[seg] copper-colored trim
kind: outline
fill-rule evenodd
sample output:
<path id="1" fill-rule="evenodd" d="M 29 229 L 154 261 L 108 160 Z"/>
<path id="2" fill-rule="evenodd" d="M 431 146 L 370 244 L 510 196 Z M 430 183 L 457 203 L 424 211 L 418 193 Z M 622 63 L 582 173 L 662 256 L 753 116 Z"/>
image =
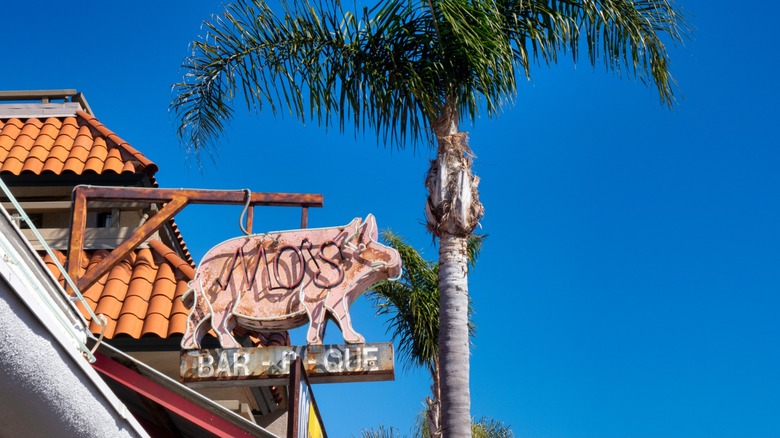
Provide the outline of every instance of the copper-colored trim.
<path id="1" fill-rule="evenodd" d="M 169 202 L 156 214 L 139 228 L 129 237 L 110 253 L 107 257 L 102 260 L 82 277 L 78 279 L 77 284 L 80 290 L 86 289 L 93 284 L 109 270 L 123 259 L 148 238 L 165 223 L 177 213 L 181 211 L 187 205 L 188 201 L 186 197 L 180 196 L 176 196 Z M 76 249 L 72 247 L 68 251 L 73 251 Z"/>
<path id="2" fill-rule="evenodd" d="M 91 186 L 81 185 L 75 187 L 74 192 L 82 192 L 91 200 L 144 202 L 169 202 L 175 197 L 179 196 L 187 198 L 191 204 L 208 204 L 243 205 L 246 201 L 246 193 L 242 190 L 171 189 L 167 189 L 136 187 Z M 323 196 L 319 194 L 307 194 L 264 192 L 252 192 L 250 202 L 250 206 L 323 207 Z"/>
<path id="3" fill-rule="evenodd" d="M 236 191 L 185 189 L 160 189 L 156 188 L 76 186 L 73 191 L 73 214 L 71 224 L 67 271 L 80 290 L 86 290 L 179 212 L 189 204 L 246 204 L 246 191 Z M 92 200 L 164 203 L 164 207 L 159 211 L 116 248 L 82 275 L 79 268 L 83 252 L 87 215 L 87 200 Z M 257 205 L 272 206 L 298 206 L 303 208 L 301 224 L 304 229 L 307 225 L 308 207 L 320 207 L 324 204 L 322 194 L 257 193 L 250 194 L 249 206 L 253 207 Z M 252 208 L 249 215 L 251 228 Z"/>
<path id="4" fill-rule="evenodd" d="M 80 276 L 80 262 L 82 257 L 84 245 L 84 232 L 86 228 L 87 214 L 86 194 L 82 191 L 74 190 L 72 197 L 72 213 L 71 226 L 69 238 L 69 244 L 67 270 L 70 277 L 77 283 Z M 69 294 L 74 292 L 68 289 Z M 80 290 L 85 290 L 88 288 L 80 288 Z"/>

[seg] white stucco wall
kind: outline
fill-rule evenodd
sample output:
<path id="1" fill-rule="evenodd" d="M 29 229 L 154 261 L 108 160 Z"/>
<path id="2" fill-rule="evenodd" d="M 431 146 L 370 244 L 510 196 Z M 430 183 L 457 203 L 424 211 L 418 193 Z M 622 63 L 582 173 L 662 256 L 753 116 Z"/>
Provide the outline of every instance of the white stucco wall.
<path id="1" fill-rule="evenodd" d="M 107 407 L 103 396 L 94 387 L 81 368 L 75 365 L 69 354 L 65 353 L 18 298 L 4 279 L 0 279 L 0 371 L 2 375 L 0 382 L 0 436 L 77 437 L 127 437 L 138 436 L 121 416 Z"/>
<path id="2" fill-rule="evenodd" d="M 106 385 L 80 352 L 78 345 L 85 340 L 83 322 L 64 297 L 64 293 L 5 212 L 0 206 L 0 375 L 0 436 L 61 437 L 124 437 L 147 436 L 146 432 Z"/>

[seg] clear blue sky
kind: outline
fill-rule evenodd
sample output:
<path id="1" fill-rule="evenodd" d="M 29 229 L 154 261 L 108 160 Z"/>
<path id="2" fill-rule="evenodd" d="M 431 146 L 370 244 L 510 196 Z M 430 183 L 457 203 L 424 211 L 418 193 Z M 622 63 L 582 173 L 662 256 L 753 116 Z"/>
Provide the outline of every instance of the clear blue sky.
<path id="1" fill-rule="evenodd" d="M 672 50 L 672 68 L 684 97 L 673 112 L 661 107 L 654 89 L 565 61 L 555 68 L 536 68 L 533 80 L 521 82 L 516 105 L 495 120 L 483 118 L 469 128 L 485 213 L 482 231 L 491 235 L 470 281 L 478 331 L 472 354 L 472 414 L 504 420 L 522 437 L 780 437 L 780 156 L 778 134 L 777 23 L 780 7 L 771 1 L 747 8 L 731 1 L 680 1 L 697 29 L 693 41 Z M 75 88 L 84 92 L 98 119 L 160 165 L 160 186 L 323 193 L 326 207 L 310 212 L 311 226 L 337 225 L 372 212 L 382 228 L 393 228 L 434 260 L 437 253 L 423 227 L 423 178 L 430 155 L 427 149 L 394 151 L 378 146 L 372 134 L 359 139 L 265 114 L 249 117 L 240 109 L 215 164 L 206 164 L 203 175 L 186 166 L 167 108 L 189 42 L 201 34 L 200 23 L 221 6 L 215 1 L 68 2 L 10 2 L 3 7 L 3 55 L 0 83 L 2 89 Z M 331 437 L 349 436 L 371 426 L 394 425 L 406 433 L 428 392 L 428 378 L 422 371 L 401 372 L 392 383 L 318 385 L 314 389 Z M 239 207 L 189 207 L 177 220 L 196 259 L 218 241 L 238 234 Z M 374 317 L 367 300 L 358 300 L 352 312 L 356 328 L 371 342 L 385 341 L 384 321 Z M 298 210 L 258 209 L 256 231 L 297 227 Z M 342 342 L 337 328 L 330 328 L 327 341 Z M 295 343 L 306 342 L 300 333 L 293 333 Z"/>

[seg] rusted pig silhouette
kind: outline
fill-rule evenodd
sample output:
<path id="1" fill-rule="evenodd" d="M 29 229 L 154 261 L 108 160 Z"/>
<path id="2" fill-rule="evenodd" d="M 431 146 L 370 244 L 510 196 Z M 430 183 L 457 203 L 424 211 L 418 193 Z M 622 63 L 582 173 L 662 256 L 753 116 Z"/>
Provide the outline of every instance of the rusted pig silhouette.
<path id="1" fill-rule="evenodd" d="M 197 270 L 185 298 L 192 292 L 194 299 L 181 345 L 183 349 L 200 348 L 200 341 L 209 327 L 214 330 L 223 348 L 236 348 L 241 346 L 230 333 L 236 325 L 255 331 L 285 330 L 301 326 L 308 321 L 307 344 L 321 345 L 328 316 L 339 325 L 346 343 L 365 343 L 365 339 L 353 329 L 349 312 L 351 303 L 367 289 L 381 280 L 399 277 L 402 269 L 400 257 L 396 250 L 379 243 L 375 218 L 369 214 L 365 221 L 355 217 L 347 226 L 315 229 L 306 229 L 242 236 L 222 242 L 207 252 Z"/>

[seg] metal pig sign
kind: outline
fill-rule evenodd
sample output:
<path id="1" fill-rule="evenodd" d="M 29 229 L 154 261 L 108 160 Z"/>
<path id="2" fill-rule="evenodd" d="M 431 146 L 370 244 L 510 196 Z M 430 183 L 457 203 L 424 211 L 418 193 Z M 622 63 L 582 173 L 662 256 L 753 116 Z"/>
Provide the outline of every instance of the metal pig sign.
<path id="1" fill-rule="evenodd" d="M 199 348 L 202 337 L 209 328 L 213 329 L 223 348 L 239 348 L 239 344 L 230 333 L 236 325 L 255 331 L 271 331 L 286 330 L 304 325 L 308 321 L 307 341 L 308 345 L 321 345 L 327 316 L 332 317 L 341 329 L 345 342 L 351 344 L 363 344 L 366 340 L 353 329 L 349 312 L 350 304 L 368 288 L 382 280 L 399 277 L 402 269 L 400 257 L 397 251 L 378 242 L 376 219 L 370 213 L 365 220 L 356 218 L 344 226 L 314 229 L 305 229 L 244 236 L 231 239 L 217 245 L 206 253 L 189 285 L 193 301 L 181 347 L 186 350 Z"/>

